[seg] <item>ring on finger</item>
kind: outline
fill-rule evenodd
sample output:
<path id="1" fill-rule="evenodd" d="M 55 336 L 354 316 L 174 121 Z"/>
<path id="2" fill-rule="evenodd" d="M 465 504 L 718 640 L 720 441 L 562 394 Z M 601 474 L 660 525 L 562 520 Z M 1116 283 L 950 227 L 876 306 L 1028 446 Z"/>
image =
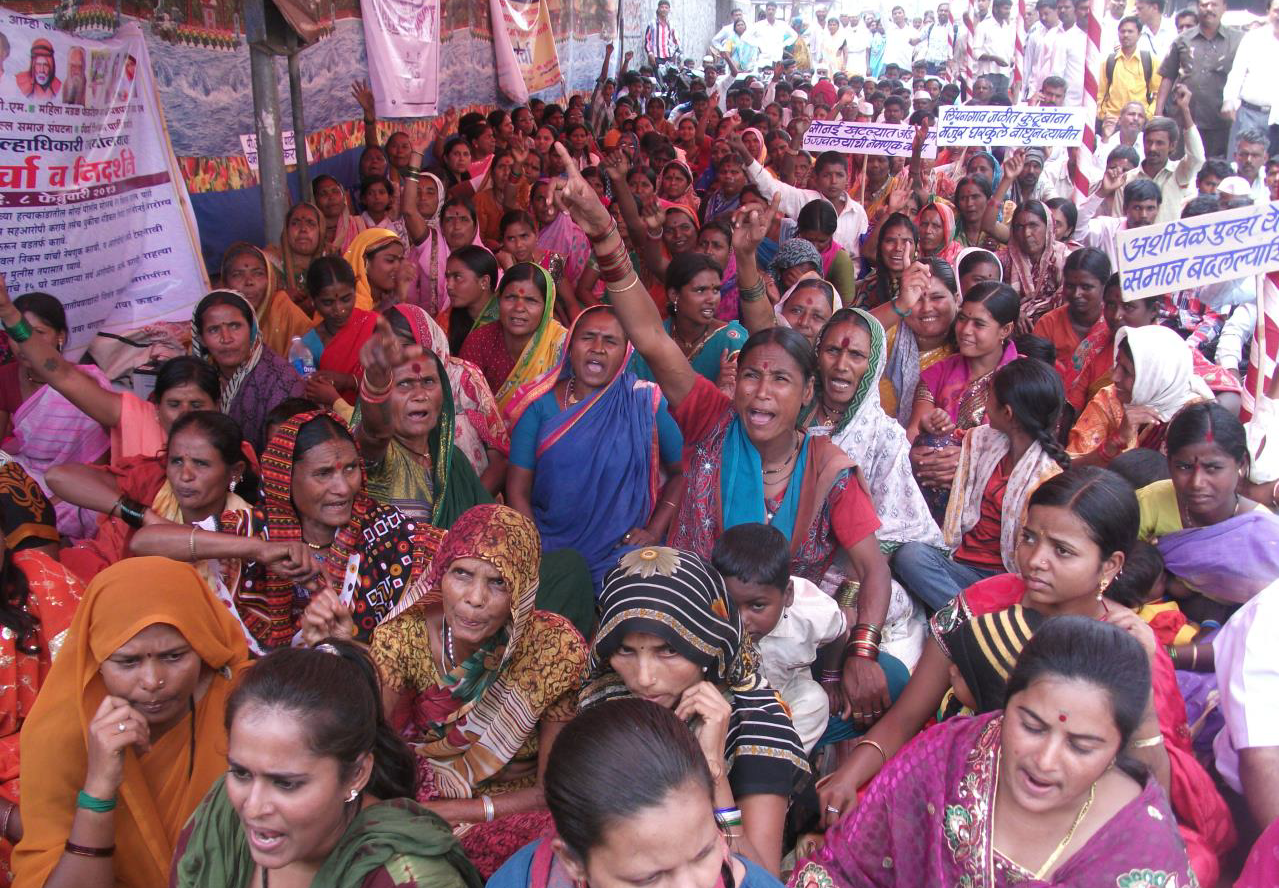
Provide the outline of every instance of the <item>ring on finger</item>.
<path id="1" fill-rule="evenodd" d="M 841 813 L 840 809 L 834 806 L 828 805 L 824 807 L 826 811 L 833 814 L 838 815 Z"/>
<path id="2" fill-rule="evenodd" d="M 126 731 L 127 726 L 125 722 L 120 722 L 117 726 L 118 733 L 122 733 Z"/>

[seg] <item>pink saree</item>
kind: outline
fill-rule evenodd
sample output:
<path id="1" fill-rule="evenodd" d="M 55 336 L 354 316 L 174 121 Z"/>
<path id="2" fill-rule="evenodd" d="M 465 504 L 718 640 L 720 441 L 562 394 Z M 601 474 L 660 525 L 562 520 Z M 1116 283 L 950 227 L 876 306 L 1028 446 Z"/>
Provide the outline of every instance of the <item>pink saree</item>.
<path id="1" fill-rule="evenodd" d="M 993 848 L 993 807 L 1003 714 L 998 712 L 971 718 L 953 718 L 922 733 L 893 758 L 872 782 L 857 809 L 827 833 L 824 848 L 794 871 L 790 888 L 920 888 L 924 886 L 963 886 L 967 888 L 1011 888 L 1015 886 L 1059 886 L 1063 888 L 1184 888 L 1195 883 L 1166 798 L 1153 778 L 1148 778 L 1140 794 L 1121 809 L 1104 826 L 1058 866 L 1048 880 L 1039 880 Z"/>

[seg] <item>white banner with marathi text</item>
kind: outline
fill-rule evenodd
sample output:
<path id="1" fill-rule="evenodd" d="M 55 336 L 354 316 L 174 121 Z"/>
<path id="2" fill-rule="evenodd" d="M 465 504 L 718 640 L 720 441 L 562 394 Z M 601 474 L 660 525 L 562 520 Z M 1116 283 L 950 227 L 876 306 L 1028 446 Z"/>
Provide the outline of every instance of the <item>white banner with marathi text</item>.
<path id="1" fill-rule="evenodd" d="M 1089 115 L 1088 110 L 1082 107 L 978 106 L 942 106 L 937 128 L 937 146 L 1071 147 L 1082 145 Z"/>
<path id="2" fill-rule="evenodd" d="M 374 94 L 378 118 L 428 117 L 436 115 L 439 91 L 440 13 L 438 0 L 360 0 L 371 88 Z"/>
<path id="3" fill-rule="evenodd" d="M 57 297 L 66 309 L 70 330 L 67 353 L 76 358 L 97 332 L 126 333 L 153 322 L 186 320 L 208 286 L 190 203 L 167 138 L 140 25 L 128 21 L 111 40 L 80 39 L 40 20 L 0 9 L 0 27 L 11 50 L 0 83 L 0 265 L 12 295 L 41 290 Z"/>
<path id="4" fill-rule="evenodd" d="M 1212 283 L 1248 277 L 1279 269 L 1279 202 L 1247 206 L 1118 232 L 1119 270 L 1124 301 L 1200 287 Z"/>
<path id="5" fill-rule="evenodd" d="M 833 120 L 829 121 L 813 120 L 803 138 L 803 148 L 811 152 L 820 152 L 832 150 L 844 153 L 855 153 L 894 157 L 911 157 L 917 127 L 910 124 L 859 122 Z M 937 153 L 936 132 L 931 129 L 920 152 L 923 158 L 935 158 Z"/>
<path id="6" fill-rule="evenodd" d="M 489 0 L 499 87 L 509 100 L 523 104 L 529 95 L 563 83 L 547 0 Z"/>

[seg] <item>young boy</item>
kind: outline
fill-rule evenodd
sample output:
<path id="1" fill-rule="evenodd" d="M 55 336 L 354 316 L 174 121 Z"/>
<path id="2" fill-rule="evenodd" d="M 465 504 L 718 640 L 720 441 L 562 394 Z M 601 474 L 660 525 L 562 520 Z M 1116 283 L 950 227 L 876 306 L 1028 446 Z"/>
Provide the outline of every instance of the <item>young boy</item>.
<path id="1" fill-rule="evenodd" d="M 739 612 L 744 628 L 761 651 L 762 672 L 771 686 L 778 690 L 792 714 L 793 722 L 807 753 L 811 751 L 826 729 L 831 709 L 827 692 L 812 676 L 811 665 L 817 658 L 819 647 L 826 647 L 831 654 L 823 658 L 831 668 L 842 661 L 843 644 L 847 636 L 846 621 L 835 600 L 807 580 L 789 575 L 790 554 L 788 541 L 780 531 L 767 525 L 755 523 L 735 526 L 724 533 L 714 546 L 711 560 L 726 582 L 727 589 Z"/>

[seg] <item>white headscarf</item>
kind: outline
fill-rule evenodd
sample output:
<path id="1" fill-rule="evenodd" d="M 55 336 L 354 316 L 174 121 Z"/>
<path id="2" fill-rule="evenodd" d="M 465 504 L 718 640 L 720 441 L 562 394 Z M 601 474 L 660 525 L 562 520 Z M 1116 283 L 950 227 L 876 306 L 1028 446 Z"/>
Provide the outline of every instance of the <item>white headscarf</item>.
<path id="1" fill-rule="evenodd" d="M 1132 404 L 1150 407 L 1162 422 L 1168 422 L 1179 409 L 1189 403 L 1213 398 L 1211 390 L 1194 371 L 1194 364 L 1189 345 L 1174 331 L 1158 324 L 1135 328 L 1121 327 L 1115 334 L 1114 341 L 1116 360 L 1122 343 L 1127 341 L 1133 357 L 1134 379 L 1132 390 Z"/>

